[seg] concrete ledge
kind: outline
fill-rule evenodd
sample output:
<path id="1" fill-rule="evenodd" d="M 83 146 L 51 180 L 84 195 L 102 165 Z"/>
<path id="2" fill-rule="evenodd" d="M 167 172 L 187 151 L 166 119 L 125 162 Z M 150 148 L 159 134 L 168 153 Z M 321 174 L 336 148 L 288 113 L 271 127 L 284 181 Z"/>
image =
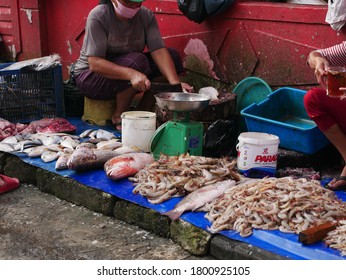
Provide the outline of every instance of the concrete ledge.
<path id="1" fill-rule="evenodd" d="M 0 170 L 2 169 L 4 174 L 11 177 L 16 177 L 23 183 L 33 184 L 35 185 L 37 184 L 36 175 L 36 171 L 38 168 L 27 163 L 23 161 L 18 157 L 10 154 L 2 154 L 1 156 L 2 168 L 0 168 Z"/>
<path id="2" fill-rule="evenodd" d="M 185 250 L 194 255 L 199 256 L 206 256 L 209 252 L 209 248 L 210 242 L 212 235 L 209 233 L 185 221 L 179 219 L 178 221 L 172 222 L 170 227 L 172 240 L 178 244 Z"/>
<path id="3" fill-rule="evenodd" d="M 235 240 L 230 239 L 220 234 L 216 234 L 211 241 L 210 250 L 211 255 L 218 259 L 229 260 L 287 260 L 287 258 L 282 257 L 278 255 L 256 247 L 250 244 L 245 243 Z"/>
<path id="4" fill-rule="evenodd" d="M 52 194 L 60 198 L 78 205 L 81 205 L 94 211 L 99 212 L 105 215 L 109 216 L 113 216 L 113 209 L 117 198 L 109 194 L 99 190 L 90 187 L 80 183 L 70 178 L 64 177 L 59 175 L 42 169 L 38 169 L 36 173 L 37 179 L 37 186 L 41 191 Z"/>
<path id="5" fill-rule="evenodd" d="M 170 236 L 170 221 L 168 217 L 163 217 L 160 213 L 155 211 L 124 200 L 118 200 L 115 205 L 113 213 L 115 218 L 121 220 L 130 224 L 136 225 L 144 229 L 152 232 L 159 236 L 167 238 L 171 237 Z"/>

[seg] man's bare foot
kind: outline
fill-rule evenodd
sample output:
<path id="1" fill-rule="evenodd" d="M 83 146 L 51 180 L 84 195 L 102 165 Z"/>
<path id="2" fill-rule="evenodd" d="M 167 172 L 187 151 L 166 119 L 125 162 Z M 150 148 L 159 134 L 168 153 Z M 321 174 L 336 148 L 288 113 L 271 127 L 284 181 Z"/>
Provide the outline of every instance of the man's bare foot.
<path id="1" fill-rule="evenodd" d="M 345 166 L 340 176 L 335 178 L 330 182 L 327 184 L 326 185 L 327 188 L 334 191 L 339 190 L 346 190 L 346 166 Z"/>

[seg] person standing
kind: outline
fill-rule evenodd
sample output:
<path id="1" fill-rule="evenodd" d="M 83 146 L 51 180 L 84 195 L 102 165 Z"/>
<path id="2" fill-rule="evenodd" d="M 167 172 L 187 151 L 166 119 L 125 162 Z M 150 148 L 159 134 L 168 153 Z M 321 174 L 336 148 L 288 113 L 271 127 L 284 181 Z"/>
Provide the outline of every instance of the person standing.
<path id="1" fill-rule="evenodd" d="M 116 99 L 116 106 L 111 118 L 108 122 L 113 128 L 121 131 L 121 113 L 129 110 L 132 100 L 137 93 L 144 93 L 136 109 L 150 112 L 155 104 L 154 94 L 150 92 L 151 82 L 163 80 L 172 85 L 181 85 L 181 89 L 190 92 L 191 86 L 180 81 L 179 74 L 183 72 L 183 67 L 178 52 L 173 49 L 166 48 L 159 29 L 154 13 L 142 5 L 143 0 L 101 0 L 97 6 L 91 10 L 87 19 L 84 39 L 79 58 L 74 67 L 74 75 L 76 84 L 83 95 L 91 99 L 104 100 Z"/>

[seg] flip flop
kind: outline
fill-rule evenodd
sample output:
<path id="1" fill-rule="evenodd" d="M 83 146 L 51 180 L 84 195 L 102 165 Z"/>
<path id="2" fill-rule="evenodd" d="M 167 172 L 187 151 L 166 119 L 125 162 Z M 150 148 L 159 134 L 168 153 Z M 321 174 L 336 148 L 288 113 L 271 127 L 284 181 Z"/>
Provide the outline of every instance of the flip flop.
<path id="1" fill-rule="evenodd" d="M 13 178 L 0 174 L 0 178 L 5 182 L 5 184 L 4 186 L 0 186 L 0 194 L 3 193 L 13 190 L 19 187 L 20 183 L 18 179 L 17 178 Z"/>
<path id="2" fill-rule="evenodd" d="M 345 184 L 338 187 L 336 187 L 334 188 L 329 185 L 330 182 L 324 186 L 327 188 L 334 191 L 345 190 L 346 190 L 346 176 L 341 176 L 336 178 L 335 179 L 335 183 L 339 181 L 344 181 L 345 183 Z"/>
<path id="3" fill-rule="evenodd" d="M 114 123 L 110 120 L 106 120 L 106 125 L 110 128 L 121 134 L 121 128 L 120 130 L 116 128 L 122 125 L 121 121 Z"/>

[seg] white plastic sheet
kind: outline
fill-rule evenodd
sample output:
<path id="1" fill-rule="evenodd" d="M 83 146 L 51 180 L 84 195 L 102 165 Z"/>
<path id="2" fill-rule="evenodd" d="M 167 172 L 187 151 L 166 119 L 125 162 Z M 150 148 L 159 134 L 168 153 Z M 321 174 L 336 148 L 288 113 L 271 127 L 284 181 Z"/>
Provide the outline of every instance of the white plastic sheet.
<path id="1" fill-rule="evenodd" d="M 346 1 L 344 0 L 328 0 L 328 10 L 326 16 L 326 22 L 330 24 L 331 28 L 337 31 L 338 31 L 345 25 L 346 21 Z"/>
<path id="2" fill-rule="evenodd" d="M 17 70 L 25 68 L 28 68 L 32 70 L 39 71 L 55 67 L 55 66 L 60 65 L 60 55 L 56 54 L 53 54 L 48 56 L 37 58 L 16 62 L 0 70 L 0 71 Z"/>

